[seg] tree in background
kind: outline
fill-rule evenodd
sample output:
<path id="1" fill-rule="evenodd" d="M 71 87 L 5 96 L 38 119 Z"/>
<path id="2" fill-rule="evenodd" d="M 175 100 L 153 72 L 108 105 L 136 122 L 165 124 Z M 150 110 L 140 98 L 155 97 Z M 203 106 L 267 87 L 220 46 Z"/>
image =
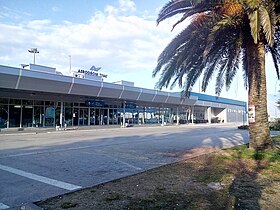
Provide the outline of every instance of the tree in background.
<path id="1" fill-rule="evenodd" d="M 250 124 L 250 148 L 257 150 L 271 148 L 271 142 L 269 130 L 267 108 L 267 97 L 265 63 L 265 53 L 270 53 L 273 59 L 277 75 L 279 80 L 280 42 L 280 4 L 279 0 L 176 0 L 172 0 L 163 7 L 158 16 L 157 23 L 178 14 L 182 15 L 172 28 L 186 20 L 187 27 L 175 37 L 159 56 L 157 65 L 153 72 L 153 77 L 160 73 L 160 77 L 156 86 L 161 89 L 163 87 L 174 87 L 177 83 L 187 95 L 202 74 L 203 78 L 201 89 L 205 92 L 211 78 L 215 75 L 216 79 L 215 93 L 219 95 L 224 85 L 228 90 L 241 63 L 244 77 L 244 83 L 247 90 L 248 88 L 249 105 L 255 105 L 255 123 Z"/>

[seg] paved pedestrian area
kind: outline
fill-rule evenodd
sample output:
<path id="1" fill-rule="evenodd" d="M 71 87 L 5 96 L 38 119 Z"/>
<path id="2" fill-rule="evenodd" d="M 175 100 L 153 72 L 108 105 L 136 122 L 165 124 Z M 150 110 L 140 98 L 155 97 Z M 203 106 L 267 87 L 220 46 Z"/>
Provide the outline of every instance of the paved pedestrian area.
<path id="1" fill-rule="evenodd" d="M 246 143 L 248 142 L 248 132 L 243 130 L 238 130 L 236 125 L 218 124 L 220 125 L 210 125 L 191 125 L 147 127 L 113 128 L 106 128 L 83 130 L 55 131 L 12 133 L 0 133 L 0 210 L 5 209 L 40 200 L 79 189 L 91 186 L 144 171 L 153 168 L 178 161 L 184 159 L 187 152 L 194 148 L 224 148 Z"/>

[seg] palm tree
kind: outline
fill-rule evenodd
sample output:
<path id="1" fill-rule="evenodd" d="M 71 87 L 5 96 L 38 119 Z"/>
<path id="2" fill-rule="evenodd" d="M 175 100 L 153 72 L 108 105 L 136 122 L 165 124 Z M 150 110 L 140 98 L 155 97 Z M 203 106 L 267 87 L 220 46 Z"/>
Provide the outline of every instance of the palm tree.
<path id="1" fill-rule="evenodd" d="M 250 147 L 256 150 L 261 149 L 266 149 L 271 147 L 271 140 L 269 132 L 268 116 L 267 111 L 267 97 L 265 63 L 265 54 L 269 52 L 273 59 L 278 79 L 279 79 L 280 45 L 280 4 L 279 0 L 176 0 L 172 0 L 164 6 L 160 12 L 157 21 L 159 23 L 168 18 L 181 14 L 181 18 L 176 22 L 173 28 L 179 23 L 186 22 L 186 28 L 174 38 L 159 56 L 157 65 L 153 72 L 154 77 L 160 72 L 160 77 L 156 86 L 160 89 L 164 87 L 174 87 L 177 83 L 182 88 L 186 94 L 191 90 L 199 77 L 203 74 L 202 91 L 205 91 L 211 78 L 215 75 L 216 79 L 215 93 L 219 95 L 224 85 L 228 90 L 238 69 L 242 66 L 245 87 L 248 89 L 249 105 L 255 105 L 255 123 L 250 124 Z"/>

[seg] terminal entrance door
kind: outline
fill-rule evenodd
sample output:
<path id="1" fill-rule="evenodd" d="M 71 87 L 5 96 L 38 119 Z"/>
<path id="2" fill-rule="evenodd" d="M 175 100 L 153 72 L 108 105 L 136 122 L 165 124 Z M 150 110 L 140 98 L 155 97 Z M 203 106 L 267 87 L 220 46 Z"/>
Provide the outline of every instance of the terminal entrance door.
<path id="1" fill-rule="evenodd" d="M 88 108 L 84 108 L 80 107 L 82 108 L 74 108 L 73 118 L 73 122 L 74 126 L 85 126 L 89 124 L 89 115 Z"/>
<path id="2" fill-rule="evenodd" d="M 106 110 L 101 108 L 95 108 L 95 125 L 103 125 L 107 124 Z"/>
<path id="3" fill-rule="evenodd" d="M 80 126 L 99 125 L 107 125 L 110 123 L 109 118 L 109 112 L 108 108 L 101 108 L 83 107 L 74 107 L 73 118 L 73 125 L 76 126 Z"/>
<path id="4" fill-rule="evenodd" d="M 80 108 L 80 115 L 79 124 L 80 126 L 84 126 L 88 125 L 89 118 L 88 115 L 88 108 Z"/>

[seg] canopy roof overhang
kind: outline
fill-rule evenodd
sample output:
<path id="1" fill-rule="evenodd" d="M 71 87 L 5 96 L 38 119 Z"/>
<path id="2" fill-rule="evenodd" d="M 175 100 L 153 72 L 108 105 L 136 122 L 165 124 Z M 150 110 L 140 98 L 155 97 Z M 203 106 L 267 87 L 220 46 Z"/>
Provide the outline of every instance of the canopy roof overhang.
<path id="1" fill-rule="evenodd" d="M 83 102 L 87 100 L 102 100 L 110 103 L 119 104 L 124 102 L 131 103 L 135 103 L 141 106 L 176 107 L 193 106 L 197 101 L 197 100 L 184 97 L 177 93 L 167 92 L 155 90 L 110 83 L 105 82 L 67 76 L 38 71 L 0 65 L 0 97 L 9 98 L 17 98 L 31 100 L 53 100 L 69 102 Z"/>

